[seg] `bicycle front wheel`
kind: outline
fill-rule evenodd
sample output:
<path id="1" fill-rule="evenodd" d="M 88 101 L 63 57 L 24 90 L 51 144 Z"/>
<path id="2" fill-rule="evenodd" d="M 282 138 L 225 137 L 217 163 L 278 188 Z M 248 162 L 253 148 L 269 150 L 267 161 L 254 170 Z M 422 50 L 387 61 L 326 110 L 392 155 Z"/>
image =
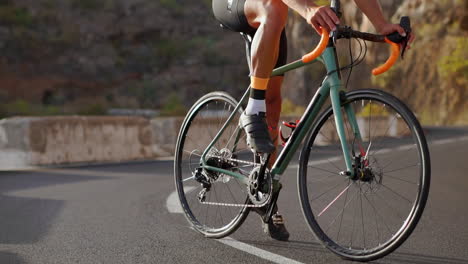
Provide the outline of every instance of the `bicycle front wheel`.
<path id="1" fill-rule="evenodd" d="M 220 238 L 228 235 L 235 231 L 244 221 L 249 211 L 248 204 L 249 203 L 247 186 L 236 178 L 217 172 L 204 170 L 201 166 L 201 156 L 234 111 L 234 116 L 234 117 L 214 145 L 209 149 L 206 162 L 211 166 L 233 171 L 243 175 L 247 178 L 254 165 L 254 154 L 247 148 L 244 131 L 238 125 L 242 109 L 235 110 L 237 103 L 231 96 L 221 92 L 214 92 L 204 96 L 196 102 L 187 115 L 181 128 L 177 142 L 174 167 L 175 171 L 175 184 L 184 214 L 194 229 L 211 238 Z M 203 186 L 200 178 L 210 187 Z"/>
<path id="2" fill-rule="evenodd" d="M 359 90 L 348 93 L 342 107 L 347 145 L 351 153 L 356 176 L 342 176 L 346 169 L 341 146 L 337 133 L 333 111 L 330 107 L 320 116 L 314 125 L 301 154 L 298 175 L 299 194 L 303 212 L 307 222 L 313 232 L 323 245 L 343 258 L 358 261 L 368 261 L 380 258 L 390 253 L 403 243 L 414 229 L 422 214 L 428 195 L 430 180 L 430 159 L 426 142 L 421 126 L 411 111 L 399 100 L 387 93 L 376 90 Z M 345 109 L 352 110 L 355 114 L 362 140 L 357 139 Z"/>

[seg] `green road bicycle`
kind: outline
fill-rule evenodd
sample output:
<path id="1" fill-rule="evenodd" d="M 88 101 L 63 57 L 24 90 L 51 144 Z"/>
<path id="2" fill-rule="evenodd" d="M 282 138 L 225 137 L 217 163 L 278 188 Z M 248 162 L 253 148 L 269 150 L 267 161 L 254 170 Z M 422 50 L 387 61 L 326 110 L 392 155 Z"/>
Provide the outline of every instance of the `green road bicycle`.
<path id="1" fill-rule="evenodd" d="M 270 215 L 280 186 L 279 181 L 297 150 L 302 145 L 298 167 L 298 190 L 303 213 L 307 223 L 316 237 L 324 246 L 345 259 L 367 261 L 380 258 L 392 252 L 406 240 L 415 228 L 423 212 L 428 195 L 430 182 L 430 159 L 427 145 L 423 131 L 417 119 L 407 106 L 394 96 L 379 90 L 365 89 L 346 92 L 340 76 L 343 69 L 338 64 L 335 41 L 342 38 L 353 38 L 392 44 L 393 52 L 386 64 L 375 70 L 374 75 L 389 69 L 399 55 L 399 45 L 387 40 L 395 37 L 377 35 L 355 31 L 347 27 L 340 27 L 332 33 L 322 31 L 322 39 L 315 50 L 301 59 L 274 70 L 273 77 L 317 61 L 322 62 L 327 70 L 325 79 L 308 106 L 296 127 L 292 132 L 271 169 L 267 168 L 268 156 L 252 152 L 247 146 L 244 132 L 238 124 L 244 102 L 248 96 L 248 89 L 239 101 L 223 92 L 209 93 L 198 100 L 189 111 L 180 129 L 175 152 L 175 184 L 184 213 L 194 229 L 211 238 L 222 238 L 234 232 L 245 220 L 251 208 L 266 206 Z M 401 19 L 405 30 L 410 31 L 409 19 Z M 339 1 L 332 1 L 332 8 L 339 14 Z"/>

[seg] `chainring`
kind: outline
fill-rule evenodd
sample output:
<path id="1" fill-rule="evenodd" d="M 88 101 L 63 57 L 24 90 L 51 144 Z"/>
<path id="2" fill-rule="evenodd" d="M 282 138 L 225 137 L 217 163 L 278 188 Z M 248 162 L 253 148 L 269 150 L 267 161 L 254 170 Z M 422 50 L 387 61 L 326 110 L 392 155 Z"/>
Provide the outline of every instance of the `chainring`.
<path id="1" fill-rule="evenodd" d="M 272 197 L 273 189 L 272 177 L 268 169 L 266 169 L 262 180 L 260 174 L 260 166 L 256 166 L 250 173 L 247 188 L 249 197 L 253 205 L 260 205 L 267 204 Z"/>

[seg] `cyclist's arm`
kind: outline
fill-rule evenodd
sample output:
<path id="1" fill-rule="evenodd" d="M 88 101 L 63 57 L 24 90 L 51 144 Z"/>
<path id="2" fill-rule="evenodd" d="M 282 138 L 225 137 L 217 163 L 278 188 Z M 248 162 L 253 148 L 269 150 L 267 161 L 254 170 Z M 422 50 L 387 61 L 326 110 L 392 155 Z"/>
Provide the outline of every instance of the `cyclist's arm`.
<path id="1" fill-rule="evenodd" d="M 406 35 L 404 29 L 400 25 L 396 24 L 388 23 L 383 14 L 381 6 L 377 0 L 354 0 L 356 4 L 359 8 L 367 17 L 372 23 L 378 32 L 383 35 L 387 35 L 397 31 L 400 35 L 404 36 Z M 409 35 L 409 42 L 411 43 L 414 39 L 414 34 Z M 409 48 L 409 44 L 407 47 Z"/>
<path id="2" fill-rule="evenodd" d="M 398 25 L 388 23 L 383 14 L 381 6 L 377 0 L 354 0 L 356 4 L 359 8 L 367 17 L 372 23 L 376 29 L 380 34 L 385 35 L 392 33 L 396 31 L 401 35 L 405 34 L 405 30 Z"/>
<path id="3" fill-rule="evenodd" d="M 334 25 L 339 24 L 339 19 L 333 11 L 327 6 L 319 6 L 312 1 L 308 0 L 282 0 L 285 4 L 298 13 L 311 25 L 315 28 L 316 31 L 320 33 L 321 31 L 320 27 L 324 27 L 329 31 L 333 30 L 337 27 Z"/>

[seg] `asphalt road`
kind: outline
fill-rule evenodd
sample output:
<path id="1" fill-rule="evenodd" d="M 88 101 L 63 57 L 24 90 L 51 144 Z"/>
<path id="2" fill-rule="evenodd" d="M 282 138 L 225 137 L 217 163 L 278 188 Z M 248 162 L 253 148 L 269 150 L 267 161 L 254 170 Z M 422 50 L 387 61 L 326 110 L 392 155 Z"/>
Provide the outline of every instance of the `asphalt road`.
<path id="1" fill-rule="evenodd" d="M 316 241 L 306 225 L 300 209 L 296 188 L 296 170 L 288 170 L 283 177 L 284 188 L 280 197 L 279 205 L 291 234 L 290 242 L 276 242 L 263 234 L 258 216 L 252 213 L 244 224 L 230 239 L 220 240 L 207 239 L 192 230 L 183 215 L 167 208 L 168 198 L 174 190 L 172 167 L 172 161 L 145 162 L 45 169 L 25 172 L 0 172 L 0 263 L 225 263 L 348 263 L 329 252 Z M 430 194 L 427 206 L 420 223 L 411 237 L 396 252 L 374 263 L 448 263 L 453 264 L 468 263 L 468 129 L 446 129 L 428 128 L 433 174 Z"/>

